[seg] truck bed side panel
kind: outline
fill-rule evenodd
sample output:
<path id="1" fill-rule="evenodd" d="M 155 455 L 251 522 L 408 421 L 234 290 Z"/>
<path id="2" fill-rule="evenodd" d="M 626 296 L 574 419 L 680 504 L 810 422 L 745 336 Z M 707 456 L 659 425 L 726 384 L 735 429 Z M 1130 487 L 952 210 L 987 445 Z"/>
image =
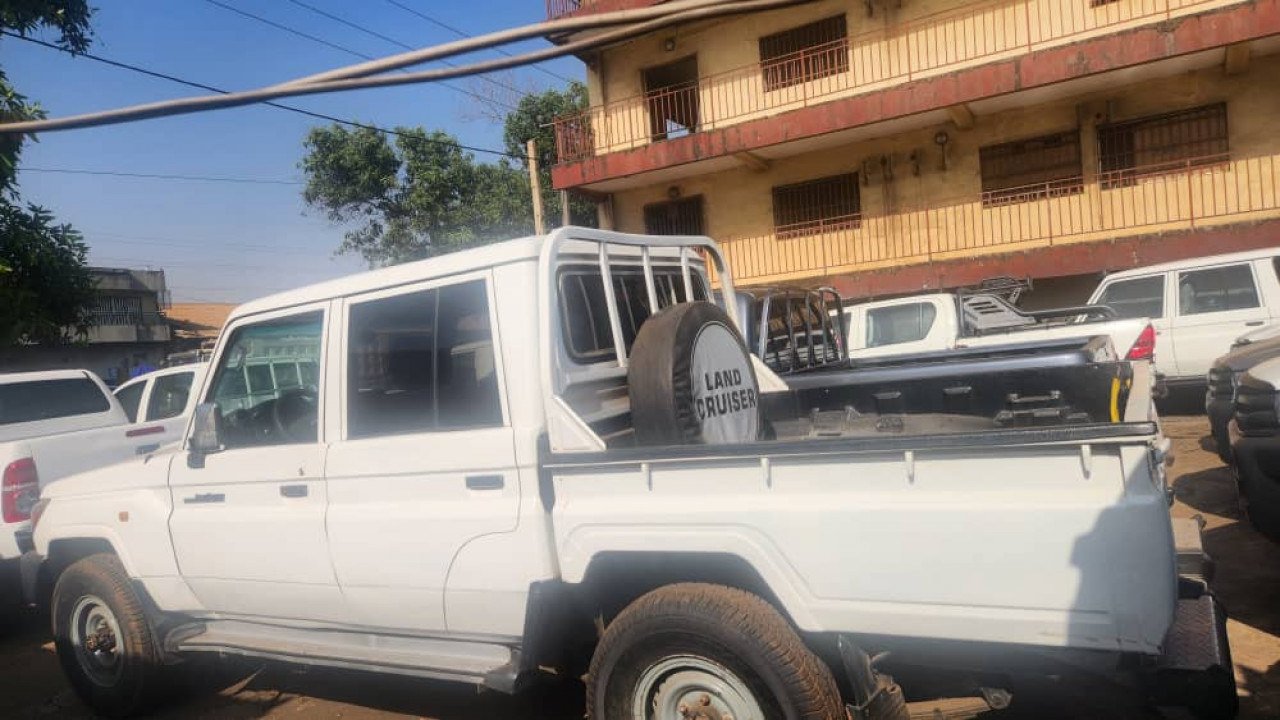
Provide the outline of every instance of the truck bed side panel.
<path id="1" fill-rule="evenodd" d="M 1151 478 L 1146 446 L 1142 441 L 1013 447 L 928 450 L 773 456 L 734 456 L 576 467 L 553 463 L 556 540 L 566 580 L 581 580 L 594 553 L 617 550 L 734 553 L 751 563 L 770 585 L 794 620 L 802 629 L 1147 652 L 1155 652 L 1172 615 L 1175 595 L 1170 521 L 1162 490 Z"/>

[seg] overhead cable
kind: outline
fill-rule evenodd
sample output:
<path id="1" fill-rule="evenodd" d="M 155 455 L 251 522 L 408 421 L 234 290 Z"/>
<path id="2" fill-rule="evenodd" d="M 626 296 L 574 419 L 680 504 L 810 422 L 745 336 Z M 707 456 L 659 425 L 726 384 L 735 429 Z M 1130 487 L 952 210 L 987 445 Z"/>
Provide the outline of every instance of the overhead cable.
<path id="1" fill-rule="evenodd" d="M 225 108 L 244 106 L 280 98 L 377 87 L 388 87 L 472 75 L 517 66 L 587 50 L 645 34 L 673 24 L 797 5 L 814 0 L 748 0 L 712 3 L 689 0 L 657 7 L 694 7 L 554 47 L 509 58 L 495 59 L 458 68 L 445 68 L 391 76 L 365 77 L 371 72 L 382 72 L 435 59 L 423 56 L 443 53 L 448 56 L 462 52 L 457 47 L 474 41 L 464 41 L 427 49 L 340 69 L 323 74 L 347 79 L 301 79 L 282 84 L 227 95 L 184 98 L 54 119 L 0 124 L 0 132 L 35 133 L 90 127 Z M 627 10 L 591 18 L 609 17 L 612 21 L 600 25 L 621 24 L 615 17 L 643 11 Z M 540 24 L 544 33 L 551 27 L 561 29 L 566 22 L 588 19 L 571 19 Z M 514 30 L 474 39 L 478 41 L 498 35 L 509 35 Z"/>
<path id="2" fill-rule="evenodd" d="M 515 154 L 505 151 L 467 145 L 428 137 L 350 120 L 285 104 L 267 101 L 260 104 L 310 117 L 336 123 L 342 125 L 376 131 L 387 135 L 408 138 L 421 142 L 451 146 L 455 146 L 468 151 L 518 159 L 522 159 L 523 155 Z M 123 62 L 84 52 L 74 52 L 51 43 L 6 30 L 0 30 L 0 34 L 68 54 L 74 57 L 81 57 L 114 67 L 187 86 L 226 95 L 231 91 Z"/>
<path id="3" fill-rule="evenodd" d="M 24 172 L 35 172 L 65 174 L 72 174 L 151 179 L 231 183 L 248 184 L 286 185 L 301 185 L 306 183 L 301 181 L 274 179 L 240 178 L 236 177 L 183 175 L 84 169 L 72 168 L 47 168 L 23 166 L 18 169 Z"/>
<path id="4" fill-rule="evenodd" d="M 342 45 L 296 29 L 261 16 L 235 7 L 218 0 L 204 0 L 208 3 L 265 25 L 345 53 L 349 55 L 371 61 L 377 60 L 372 56 Z M 497 102 L 476 93 L 449 83 L 442 83 L 443 86 L 456 92 L 466 95 L 483 102 Z M 497 103 L 514 111 L 514 106 Z"/>
<path id="5" fill-rule="evenodd" d="M 385 0 L 390 4 L 425 21 L 463 38 L 470 38 L 475 36 L 444 22 L 432 16 L 426 14 L 397 0 Z M 573 79 L 537 64 L 533 64 L 532 68 L 558 80 L 565 82 L 575 82 Z M 514 57 L 510 52 L 500 47 L 494 47 L 493 51 L 508 57 Z"/>

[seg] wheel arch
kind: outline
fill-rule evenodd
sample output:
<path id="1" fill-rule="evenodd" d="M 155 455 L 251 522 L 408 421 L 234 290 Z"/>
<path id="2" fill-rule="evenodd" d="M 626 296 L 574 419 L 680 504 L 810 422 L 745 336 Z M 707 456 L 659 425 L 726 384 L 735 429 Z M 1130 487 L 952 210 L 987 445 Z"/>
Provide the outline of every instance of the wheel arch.
<path id="1" fill-rule="evenodd" d="M 770 582 L 770 575 L 778 576 L 780 570 L 767 568 L 764 572 L 746 557 L 730 552 L 702 551 L 604 551 L 593 554 L 578 578 L 534 583 L 529 596 L 522 653 L 522 668 L 557 667 L 574 676 L 585 669 L 603 628 L 627 606 L 645 594 L 664 586 L 692 582 L 728 586 L 757 595 L 776 608 L 791 625 L 804 633 L 806 623 L 813 622 L 795 590 L 788 582 Z"/>

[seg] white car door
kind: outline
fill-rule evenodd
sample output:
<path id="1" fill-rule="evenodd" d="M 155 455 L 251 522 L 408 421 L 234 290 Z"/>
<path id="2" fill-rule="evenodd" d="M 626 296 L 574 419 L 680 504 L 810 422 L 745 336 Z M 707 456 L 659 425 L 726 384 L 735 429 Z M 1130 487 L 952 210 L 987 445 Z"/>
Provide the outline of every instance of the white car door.
<path id="1" fill-rule="evenodd" d="M 1177 377 L 1203 379 L 1216 358 L 1228 352 L 1234 339 L 1267 323 L 1270 315 L 1261 302 L 1253 263 L 1242 262 L 1232 264 L 1175 272 L 1177 299 L 1177 313 L 1173 322 L 1173 348 L 1177 363 Z"/>
<path id="2" fill-rule="evenodd" d="M 1157 371 L 1168 376 L 1177 376 L 1179 371 L 1172 339 L 1172 314 L 1169 310 L 1173 303 L 1173 289 L 1168 287 L 1167 273 L 1159 272 L 1150 275 L 1105 281 L 1089 304 L 1109 306 L 1120 318 L 1148 318 L 1156 333 L 1156 345 L 1154 353 L 1154 365 Z"/>
<path id="3" fill-rule="evenodd" d="M 932 300 L 914 300 L 907 298 L 901 300 L 860 308 L 859 316 L 862 326 L 855 329 L 859 336 L 850 338 L 850 357 L 861 358 L 888 356 L 947 349 L 951 343 L 930 335 L 940 325 L 938 304 Z"/>
<path id="4" fill-rule="evenodd" d="M 342 439 L 330 448 L 326 474 L 330 495 L 328 530 L 333 566 L 355 625 L 428 631 L 447 631 L 444 602 L 451 563 L 467 543 L 480 537 L 515 531 L 520 499 L 513 434 L 505 404 L 496 333 L 492 332 L 490 274 L 486 272 L 353 297 L 345 305 L 344 355 L 346 360 Z"/>
<path id="5" fill-rule="evenodd" d="M 230 615 L 340 623 L 346 619 L 345 606 L 330 563 L 325 527 L 327 497 L 323 471 L 325 448 L 319 422 L 326 397 L 323 386 L 324 338 L 328 302 L 240 319 L 228 329 L 203 390 L 203 402 L 218 403 L 222 422 L 222 450 L 195 459 L 187 449 L 171 463 L 170 479 L 173 507 L 169 526 L 180 573 L 207 610 Z"/>
<path id="6" fill-rule="evenodd" d="M 186 428 L 189 401 L 193 390 L 193 384 L 197 373 L 194 367 L 190 369 L 158 374 L 149 379 L 141 416 L 132 432 L 148 441 L 145 452 L 150 452 L 164 445 L 180 440 Z"/>

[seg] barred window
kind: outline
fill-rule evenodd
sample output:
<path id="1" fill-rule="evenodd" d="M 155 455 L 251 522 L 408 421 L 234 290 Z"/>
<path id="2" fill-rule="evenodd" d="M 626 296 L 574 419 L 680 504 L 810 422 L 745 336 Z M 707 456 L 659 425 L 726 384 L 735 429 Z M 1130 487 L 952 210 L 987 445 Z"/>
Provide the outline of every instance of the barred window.
<path id="1" fill-rule="evenodd" d="M 1229 159 L 1227 108 L 1225 102 L 1166 114 L 1099 126 L 1098 134 L 1101 181 L 1104 189 L 1131 185 L 1140 177 L 1196 166 L 1221 163 Z"/>
<path id="2" fill-rule="evenodd" d="M 1011 142 L 981 147 L 979 152 L 984 207 L 988 207 L 1077 193 L 1082 191 L 1081 181 L 1082 167 L 1079 130 L 1072 130 Z"/>
<path id="3" fill-rule="evenodd" d="M 701 196 L 694 196 L 671 201 L 649 204 L 644 207 L 644 219 L 646 233 L 652 235 L 703 235 L 703 205 Z"/>
<path id="4" fill-rule="evenodd" d="M 860 192 L 857 173 L 849 173 L 788 185 L 774 187 L 772 191 L 775 231 L 779 239 L 783 239 L 860 226 Z"/>
<path id="5" fill-rule="evenodd" d="M 765 90 L 770 91 L 849 71 L 846 18 L 843 14 L 759 38 L 759 47 Z"/>
<path id="6" fill-rule="evenodd" d="M 137 296 L 115 295 L 98 295 L 94 300 L 91 313 L 95 324 L 102 326 L 112 326 L 139 325 L 143 323 L 143 316 L 141 298 Z"/>

